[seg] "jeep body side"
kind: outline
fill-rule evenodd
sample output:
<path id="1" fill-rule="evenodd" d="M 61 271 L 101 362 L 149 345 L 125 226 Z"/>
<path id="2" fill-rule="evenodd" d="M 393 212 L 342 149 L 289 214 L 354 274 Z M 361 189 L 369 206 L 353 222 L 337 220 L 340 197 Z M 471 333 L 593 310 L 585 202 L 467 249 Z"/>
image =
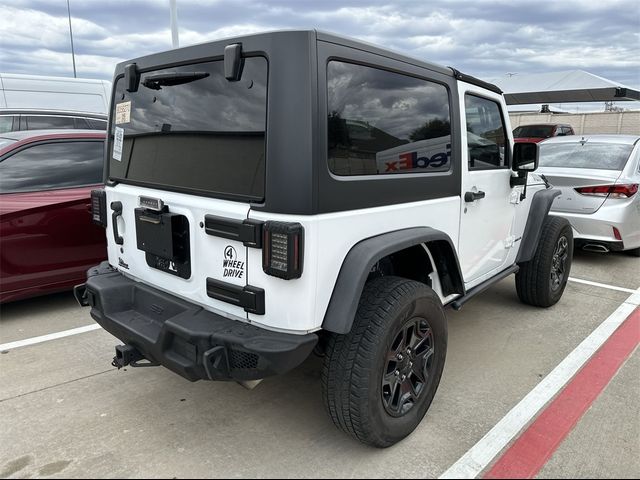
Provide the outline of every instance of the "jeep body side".
<path id="1" fill-rule="evenodd" d="M 379 447 L 393 444 L 415 428 L 434 396 L 446 353 L 446 325 L 442 308 L 451 303 L 456 309 L 477 292 L 534 261 L 549 266 L 542 280 L 531 266 L 519 280 L 518 293 L 525 302 L 549 306 L 562 295 L 570 261 L 566 224 L 547 227 L 547 212 L 556 193 L 538 175 L 513 172 L 515 152 L 506 107 L 500 89 L 451 69 L 429 64 L 363 43 L 316 31 L 273 32 L 193 46 L 119 63 L 115 71 L 104 192 L 96 192 L 94 217 L 107 227 L 108 262 L 89 272 L 87 284 L 77 288 L 77 296 L 102 326 L 124 342 L 113 361 L 119 366 L 146 360 L 165 366 L 191 380 L 257 380 L 295 368 L 316 348 L 327 355 L 324 379 L 328 412 L 349 398 L 350 378 L 336 372 L 338 357 L 345 358 L 345 338 L 361 345 L 369 324 L 380 329 L 371 348 L 398 350 L 386 370 L 373 398 L 381 397 L 385 413 L 374 431 L 345 427 L 345 419 L 333 419 L 356 438 Z M 426 312 L 407 321 L 400 313 L 379 326 L 363 309 L 368 297 L 374 303 L 390 295 L 400 312 Z M 414 111 L 422 104 L 427 114 L 420 118 L 402 118 L 402 111 Z M 546 234 L 556 243 L 540 254 L 540 238 Z M 399 116 L 395 125 L 384 121 L 385 112 Z M 564 250 L 557 237 L 562 230 Z"/>

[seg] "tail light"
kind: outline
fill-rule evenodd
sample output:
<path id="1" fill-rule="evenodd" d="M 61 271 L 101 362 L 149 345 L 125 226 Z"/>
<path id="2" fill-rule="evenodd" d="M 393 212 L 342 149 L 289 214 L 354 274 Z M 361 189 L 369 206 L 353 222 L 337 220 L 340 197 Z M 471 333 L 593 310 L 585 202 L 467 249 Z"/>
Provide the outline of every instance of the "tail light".
<path id="1" fill-rule="evenodd" d="M 621 233 L 620 232 L 616 227 L 612 227 L 613 229 L 614 236 L 616 239 L 621 241 L 622 239 Z"/>
<path id="2" fill-rule="evenodd" d="M 637 184 L 621 184 L 617 185 L 605 185 L 599 186 L 579 187 L 574 189 L 581 195 L 604 197 L 610 196 L 612 198 L 627 198 L 631 197 L 637 193 L 639 185 Z"/>
<path id="3" fill-rule="evenodd" d="M 107 226 L 106 192 L 103 189 L 91 190 L 91 214 L 93 223 L 101 226 L 106 228 Z"/>
<path id="4" fill-rule="evenodd" d="M 264 224 L 263 231 L 263 268 L 264 272 L 270 275 L 289 280 L 301 277 L 303 266 L 303 253 L 304 229 L 300 223 L 288 223 L 269 221 Z"/>

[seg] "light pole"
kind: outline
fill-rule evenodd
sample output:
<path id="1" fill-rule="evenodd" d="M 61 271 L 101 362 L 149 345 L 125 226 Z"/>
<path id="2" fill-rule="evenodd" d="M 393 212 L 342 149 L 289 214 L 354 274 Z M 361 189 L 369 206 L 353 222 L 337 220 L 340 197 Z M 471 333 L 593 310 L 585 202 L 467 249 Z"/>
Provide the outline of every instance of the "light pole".
<path id="1" fill-rule="evenodd" d="M 74 78 L 77 78 L 76 69 L 75 59 L 74 48 L 73 39 L 72 28 L 70 10 L 69 0 L 67 0 L 69 27 L 70 34 L 71 48 L 73 66 Z"/>
<path id="2" fill-rule="evenodd" d="M 171 28 L 172 44 L 173 48 L 178 48 L 179 46 L 178 22 L 177 15 L 177 7 L 176 0 L 170 0 L 170 24 Z"/>

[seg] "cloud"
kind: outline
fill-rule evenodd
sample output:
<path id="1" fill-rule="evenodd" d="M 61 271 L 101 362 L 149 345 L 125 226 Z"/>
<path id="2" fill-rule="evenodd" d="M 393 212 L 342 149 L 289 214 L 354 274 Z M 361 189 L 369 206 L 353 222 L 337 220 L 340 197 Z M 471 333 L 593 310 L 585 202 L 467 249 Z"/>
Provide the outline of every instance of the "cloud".
<path id="1" fill-rule="evenodd" d="M 397 1 L 365 0 L 327 0 L 320 2 L 305 0 L 261 0 L 233 1 L 177 0 L 181 46 L 267 30 L 290 28 L 318 28 L 368 41 L 424 60 L 452 66 L 481 78 L 497 78 L 509 72 L 522 74 L 574 69 L 585 69 L 593 73 L 640 89 L 640 58 L 638 54 L 640 13 L 634 0 L 585 1 L 569 0 L 554 2 L 467 0 Z M 80 76 L 110 79 L 115 65 L 119 61 L 171 48 L 168 0 L 131 0 L 125 3 L 120 0 L 70 0 L 78 71 Z M 14 0 L 11 6 L 0 6 L 0 59 L 3 71 L 50 75 L 71 73 L 70 50 L 66 4 L 57 0 Z"/>

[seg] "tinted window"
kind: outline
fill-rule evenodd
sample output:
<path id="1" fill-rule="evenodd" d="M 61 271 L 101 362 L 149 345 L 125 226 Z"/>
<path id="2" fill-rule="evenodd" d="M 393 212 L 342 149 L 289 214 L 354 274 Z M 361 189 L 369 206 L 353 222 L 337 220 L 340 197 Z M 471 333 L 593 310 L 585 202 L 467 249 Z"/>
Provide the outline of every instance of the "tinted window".
<path id="1" fill-rule="evenodd" d="M 587 168 L 593 169 L 622 170 L 624 167 L 633 149 L 633 145 L 626 144 L 598 143 L 587 141 L 588 142 L 568 143 L 540 143 L 540 151 L 539 166 L 546 167 Z"/>
<path id="2" fill-rule="evenodd" d="M 543 138 L 547 138 L 552 136 L 553 132 L 553 126 L 545 125 L 528 125 L 526 126 L 521 126 L 515 129 L 513 133 L 514 137 L 518 138 L 522 137 Z"/>
<path id="3" fill-rule="evenodd" d="M 444 85 L 420 79 L 364 66 L 333 61 L 328 64 L 328 159 L 330 171 L 338 175 L 357 175 L 440 172 L 448 171 L 451 166 L 451 135 L 448 91 Z"/>
<path id="4" fill-rule="evenodd" d="M 471 95 L 465 95 L 465 107 L 467 127 L 467 141 L 469 164 L 469 170 L 482 170 L 508 167 L 508 146 L 500 105 L 495 101 Z"/>
<path id="5" fill-rule="evenodd" d="M 105 120 L 100 120 L 88 118 L 86 119 L 85 119 L 89 126 L 88 127 L 89 129 L 100 130 L 106 130 L 109 123 Z"/>
<path id="6" fill-rule="evenodd" d="M 78 117 L 74 117 L 74 122 L 75 128 L 80 129 L 89 129 L 89 125 L 86 119 Z"/>
<path id="7" fill-rule="evenodd" d="M 73 117 L 55 116 L 41 116 L 23 116 L 23 120 L 26 120 L 28 130 L 46 129 L 62 129 L 67 128 L 74 129 L 74 121 Z"/>
<path id="8" fill-rule="evenodd" d="M 13 131 L 13 116 L 5 115 L 1 116 L 0 117 L 0 133 L 4 133 Z"/>
<path id="9" fill-rule="evenodd" d="M 125 91 L 124 79 L 118 79 L 112 114 L 113 123 L 109 155 L 110 176 L 172 189 L 183 189 L 211 194 L 260 200 L 264 197 L 266 112 L 267 104 L 267 60 L 262 57 L 245 58 L 242 80 L 235 82 L 228 81 L 224 75 L 223 61 L 215 61 L 150 72 L 142 75 L 138 92 Z"/>
<path id="10" fill-rule="evenodd" d="M 103 167 L 103 141 L 80 141 L 78 142 L 63 142 L 34 145 L 21 150 L 0 162 L 0 193 L 22 192 L 74 187 L 101 183 Z"/>

